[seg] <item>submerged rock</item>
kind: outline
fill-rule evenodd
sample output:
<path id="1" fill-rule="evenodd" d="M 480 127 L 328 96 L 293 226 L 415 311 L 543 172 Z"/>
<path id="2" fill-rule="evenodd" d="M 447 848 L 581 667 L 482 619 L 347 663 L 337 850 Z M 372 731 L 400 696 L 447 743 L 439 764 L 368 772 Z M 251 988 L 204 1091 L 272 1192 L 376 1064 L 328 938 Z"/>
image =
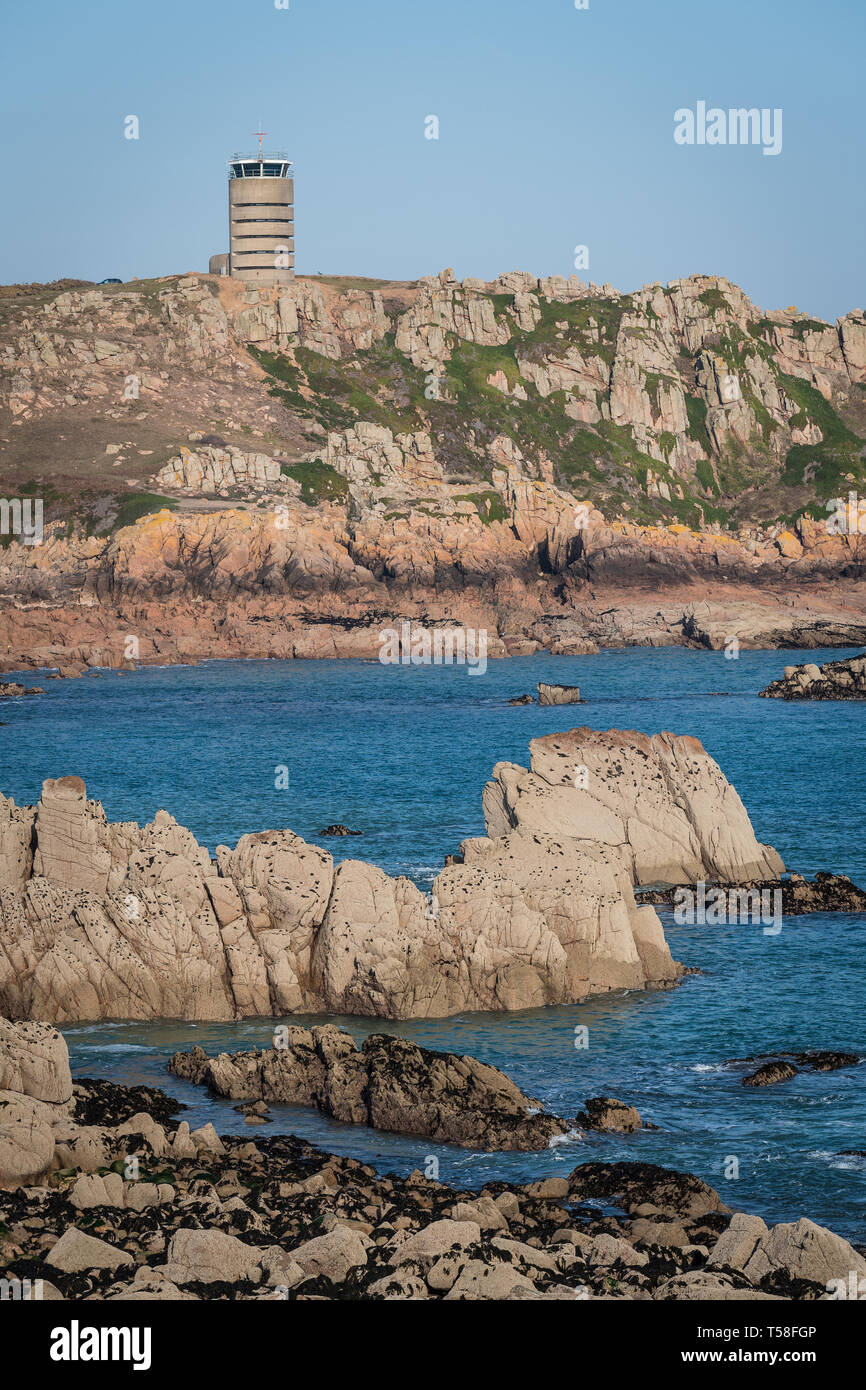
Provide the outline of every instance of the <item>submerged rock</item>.
<path id="1" fill-rule="evenodd" d="M 319 832 L 321 836 L 332 837 L 361 836 L 363 832 L 351 829 L 341 824 L 334 824 L 326 827 Z"/>
<path id="2" fill-rule="evenodd" d="M 858 1065 L 860 1061 L 859 1054 L 840 1051 L 806 1051 L 780 1054 L 768 1057 L 757 1069 L 742 1079 L 742 1085 L 753 1087 L 769 1085 L 792 1079 L 800 1069 L 822 1072 L 827 1072 Z M 759 1059 L 751 1058 L 744 1060 L 753 1061 Z"/>
<path id="3" fill-rule="evenodd" d="M 714 1189 L 697 1177 L 649 1163 L 585 1163 L 573 1171 L 568 1181 L 568 1194 L 571 1202 L 604 1198 L 628 1212 L 644 1215 L 639 1209 L 648 1205 L 663 1213 L 696 1219 L 715 1213 L 729 1214 L 730 1210 Z"/>
<path id="4" fill-rule="evenodd" d="M 598 1097 L 585 1101 L 586 1110 L 577 1115 L 577 1123 L 585 1128 L 625 1133 L 633 1132 L 642 1128 L 643 1122 L 637 1109 L 611 1097 Z"/>
<path id="5" fill-rule="evenodd" d="M 813 880 L 807 880 L 802 875 L 792 872 L 786 878 L 755 880 L 735 885 L 730 883 L 708 884 L 707 888 L 718 888 L 727 893 L 732 889 L 748 894 L 781 893 L 781 911 L 786 916 L 803 915 L 822 912 L 866 911 L 866 893 L 845 876 L 819 870 Z M 678 888 L 670 884 L 636 888 L 635 897 L 642 903 L 674 905 Z"/>
<path id="6" fill-rule="evenodd" d="M 743 1078 L 741 1085 L 752 1087 L 760 1087 L 778 1083 L 790 1079 L 796 1075 L 798 1070 L 792 1063 L 785 1061 L 770 1061 L 757 1068 L 756 1071 Z"/>
<path id="7" fill-rule="evenodd" d="M 258 1100 L 234 1106 L 234 1110 L 244 1115 L 246 1123 L 257 1124 L 269 1123 L 271 1119 L 271 1112 L 269 1107 L 264 1101 Z"/>
<path id="8" fill-rule="evenodd" d="M 219 1095 L 241 1100 L 312 1106 L 338 1120 L 406 1134 L 420 1134 L 440 1142 L 481 1149 L 541 1149 L 570 1129 L 566 1121 L 545 1113 L 502 1072 L 471 1057 L 429 1050 L 401 1037 L 371 1034 L 359 1049 L 349 1033 L 331 1024 L 309 1030 L 290 1025 L 274 1049 L 208 1057 L 200 1047 L 172 1056 L 168 1069 L 175 1075 L 208 1087 Z"/>

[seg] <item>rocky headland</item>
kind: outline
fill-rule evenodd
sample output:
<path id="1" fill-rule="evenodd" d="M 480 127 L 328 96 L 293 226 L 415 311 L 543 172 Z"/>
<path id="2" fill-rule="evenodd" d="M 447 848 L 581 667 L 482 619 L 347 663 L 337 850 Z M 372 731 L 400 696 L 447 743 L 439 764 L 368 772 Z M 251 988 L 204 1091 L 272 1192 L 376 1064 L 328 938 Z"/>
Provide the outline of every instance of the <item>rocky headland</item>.
<path id="1" fill-rule="evenodd" d="M 163 809 L 150 824 L 111 823 L 77 777 L 48 780 L 37 807 L 20 807 L 0 797 L 0 1010 L 11 1017 L 53 1021 L 118 1018 L 233 1019 L 304 1011 L 397 1018 L 446 1016 L 466 1009 L 503 1010 L 569 1003 L 609 990 L 671 987 L 681 975 L 653 906 L 635 904 L 634 885 L 777 878 L 785 866 L 772 848 L 759 844 L 737 791 L 695 738 L 581 728 L 531 741 L 529 767 L 498 763 L 481 797 L 487 835 L 465 840 L 434 881 L 429 898 L 411 882 L 356 859 L 335 864 L 330 853 L 287 830 L 262 831 L 210 854 Z"/>
<path id="2" fill-rule="evenodd" d="M 854 645 L 866 640 L 863 518 L 832 526 L 827 503 L 866 482 L 866 321 L 859 309 L 828 325 L 791 311 L 764 313 L 724 278 L 699 276 L 622 294 L 609 287 L 514 272 L 490 282 L 457 280 L 447 271 L 410 284 L 303 277 L 281 290 L 244 289 L 231 280 L 195 275 L 115 286 L 30 288 L 0 300 L 0 440 L 8 495 L 45 505 L 43 541 L 8 533 L 0 557 L 0 664 L 5 670 L 179 662 L 214 657 L 377 656 L 381 630 L 401 623 L 486 630 L 490 656 L 539 650 L 582 654 L 609 645 L 790 646 Z"/>
<path id="3" fill-rule="evenodd" d="M 584 1163 L 566 1175 L 524 1184 L 489 1182 L 481 1191 L 452 1188 L 416 1170 L 406 1179 L 381 1175 L 358 1160 L 333 1156 L 291 1136 L 246 1140 L 173 1120 L 177 1106 L 157 1091 L 90 1081 L 73 1085 L 64 1038 L 49 1025 L 0 1021 L 0 1266 L 4 1280 L 21 1282 L 23 1298 L 126 1301 L 363 1299 L 368 1300 L 810 1300 L 846 1297 L 850 1279 L 866 1277 L 866 1258 L 845 1239 L 805 1218 L 768 1227 L 759 1217 L 731 1211 L 715 1190 L 694 1176 L 640 1162 Z"/>
<path id="4" fill-rule="evenodd" d="M 786 667 L 782 678 L 773 682 L 760 692 L 760 696 L 791 701 L 802 700 L 866 700 L 866 654 L 859 656 L 838 661 L 827 662 L 820 666 L 814 663 Z"/>

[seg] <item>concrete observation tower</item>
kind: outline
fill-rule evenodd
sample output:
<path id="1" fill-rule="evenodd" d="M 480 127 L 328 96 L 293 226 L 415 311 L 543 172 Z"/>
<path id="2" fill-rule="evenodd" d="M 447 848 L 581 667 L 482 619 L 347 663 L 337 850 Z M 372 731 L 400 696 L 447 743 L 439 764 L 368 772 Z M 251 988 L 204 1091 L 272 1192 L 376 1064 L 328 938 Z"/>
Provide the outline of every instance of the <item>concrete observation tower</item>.
<path id="1" fill-rule="evenodd" d="M 261 286 L 289 284 L 294 280 L 294 222 L 293 167 L 285 152 L 264 152 L 261 140 L 268 133 L 258 130 L 258 151 L 251 154 L 235 153 L 229 161 L 229 256 L 211 257 L 211 273 L 227 273 L 239 280 Z"/>

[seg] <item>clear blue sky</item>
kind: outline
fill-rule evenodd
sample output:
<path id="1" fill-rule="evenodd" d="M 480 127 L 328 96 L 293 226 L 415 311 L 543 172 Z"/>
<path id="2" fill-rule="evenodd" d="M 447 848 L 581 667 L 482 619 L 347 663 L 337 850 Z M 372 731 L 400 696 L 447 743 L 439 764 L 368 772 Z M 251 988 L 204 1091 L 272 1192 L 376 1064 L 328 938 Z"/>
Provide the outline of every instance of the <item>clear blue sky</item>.
<path id="1" fill-rule="evenodd" d="M 697 272 L 726 274 L 766 309 L 790 305 L 830 319 L 864 303 L 866 3 L 862 0 L 591 0 L 588 12 L 565 0 L 296 0 L 284 11 L 269 0 L 20 0 L 0 19 L 0 132 L 4 176 L 0 207 L 0 281 L 149 276 L 207 267 L 209 254 L 227 249 L 226 159 L 234 149 L 251 147 L 258 120 L 295 162 L 297 271 L 411 279 L 452 265 L 459 276 L 493 277 L 506 269 L 572 274 L 575 244 L 590 246 L 589 278 L 624 290 Z M 752 147 L 676 146 L 673 112 L 702 100 L 710 106 L 782 108 L 784 144 L 776 159 Z M 132 113 L 140 118 L 140 140 L 125 140 L 122 121 Z M 424 139 L 424 118 L 439 116 L 440 140 Z"/>

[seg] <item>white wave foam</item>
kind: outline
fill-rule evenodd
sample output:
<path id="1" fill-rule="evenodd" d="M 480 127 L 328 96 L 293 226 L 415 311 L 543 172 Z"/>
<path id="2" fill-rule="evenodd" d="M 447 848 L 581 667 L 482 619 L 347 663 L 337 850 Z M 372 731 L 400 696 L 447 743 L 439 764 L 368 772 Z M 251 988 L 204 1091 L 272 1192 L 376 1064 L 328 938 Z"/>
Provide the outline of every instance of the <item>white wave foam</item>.
<path id="1" fill-rule="evenodd" d="M 572 1128 L 565 1133 L 561 1135 L 554 1136 L 550 1139 L 548 1147 L 553 1148 L 564 1144 L 576 1142 L 581 1142 L 583 1136 L 581 1130 Z"/>

